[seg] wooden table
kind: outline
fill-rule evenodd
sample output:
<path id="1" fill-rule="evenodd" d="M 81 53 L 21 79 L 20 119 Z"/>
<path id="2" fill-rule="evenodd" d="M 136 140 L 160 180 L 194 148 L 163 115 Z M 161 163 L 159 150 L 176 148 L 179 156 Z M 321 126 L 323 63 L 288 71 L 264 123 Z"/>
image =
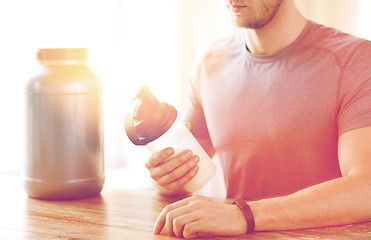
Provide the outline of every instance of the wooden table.
<path id="1" fill-rule="evenodd" d="M 102 239 L 106 240 L 115 239 L 138 239 L 142 240 L 151 239 L 159 240 L 166 239 L 177 239 L 173 237 L 164 235 L 154 235 L 152 231 L 153 225 L 157 216 L 165 205 L 178 199 L 161 197 L 155 191 L 114 189 L 104 188 L 101 195 L 93 198 L 70 201 L 45 201 L 28 198 L 22 188 L 19 178 L 7 176 L 0 176 L 1 195 L 0 200 L 0 239 L 91 239 Z M 327 228 L 290 231 L 266 232 L 259 232 L 248 235 L 244 235 L 231 238 L 225 237 L 203 238 L 204 239 L 305 239 L 371 239 L 371 222 Z"/>

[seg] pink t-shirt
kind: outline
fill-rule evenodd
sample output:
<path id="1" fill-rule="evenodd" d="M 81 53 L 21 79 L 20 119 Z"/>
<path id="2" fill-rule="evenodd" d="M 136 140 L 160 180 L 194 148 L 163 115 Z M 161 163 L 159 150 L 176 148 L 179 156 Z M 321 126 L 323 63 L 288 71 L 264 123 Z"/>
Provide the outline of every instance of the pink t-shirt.
<path id="1" fill-rule="evenodd" d="M 218 41 L 207 50 L 196 66 L 191 76 L 186 104 L 183 114 L 183 119 L 191 123 L 193 134 L 198 138 L 209 139 L 219 157 L 223 168 L 228 198 L 233 198 L 239 195 L 248 200 L 253 200 L 290 194 L 307 187 L 341 176 L 337 153 L 338 137 L 346 131 L 371 125 L 371 42 L 341 32 L 309 21 L 302 33 L 291 45 L 273 55 L 253 55 L 246 50 L 243 33 Z"/>

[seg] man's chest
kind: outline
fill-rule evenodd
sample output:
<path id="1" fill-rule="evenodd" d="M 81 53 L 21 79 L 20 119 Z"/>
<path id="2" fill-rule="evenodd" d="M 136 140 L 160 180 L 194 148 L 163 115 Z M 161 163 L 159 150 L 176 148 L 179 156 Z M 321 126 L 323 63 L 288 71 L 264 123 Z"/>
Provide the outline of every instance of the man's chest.
<path id="1" fill-rule="evenodd" d="M 253 141 L 263 142 L 276 141 L 282 138 L 290 137 L 294 139 L 300 135 L 307 138 L 312 137 L 307 135 L 325 135 L 327 131 L 336 132 L 337 99 L 337 83 L 338 75 L 336 71 L 318 66 L 310 71 L 306 71 L 306 65 L 299 68 L 290 68 L 272 69 L 268 67 L 249 71 L 244 69 L 226 72 L 221 71 L 220 74 L 215 74 L 201 84 L 201 95 L 206 121 L 212 141 L 216 147 L 227 144 L 234 139 L 239 139 L 243 142 L 249 142 Z"/>

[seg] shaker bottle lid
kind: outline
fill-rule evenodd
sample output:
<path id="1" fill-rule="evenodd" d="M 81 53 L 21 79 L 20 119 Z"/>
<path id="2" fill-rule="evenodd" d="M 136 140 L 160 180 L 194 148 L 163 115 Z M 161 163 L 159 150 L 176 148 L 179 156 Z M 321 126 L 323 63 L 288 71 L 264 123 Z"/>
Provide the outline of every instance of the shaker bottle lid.
<path id="1" fill-rule="evenodd" d="M 51 61 L 56 60 L 60 61 L 73 60 L 87 60 L 88 54 L 88 49 L 86 48 L 40 48 L 37 53 L 37 59 L 43 61 Z"/>
<path id="2" fill-rule="evenodd" d="M 171 126 L 177 117 L 177 113 L 176 109 L 172 106 L 164 102 L 160 102 L 150 91 L 148 86 L 144 86 L 140 88 L 140 89 L 132 100 L 130 104 L 129 109 L 125 117 L 125 129 L 128 136 L 131 141 L 136 145 L 144 145 L 156 139 L 166 132 Z"/>

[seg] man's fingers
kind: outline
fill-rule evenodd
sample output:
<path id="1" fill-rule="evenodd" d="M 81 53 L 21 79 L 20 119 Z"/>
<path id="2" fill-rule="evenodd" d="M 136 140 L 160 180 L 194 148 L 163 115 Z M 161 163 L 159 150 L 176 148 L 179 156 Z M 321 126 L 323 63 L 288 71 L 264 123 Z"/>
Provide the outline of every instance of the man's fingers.
<path id="1" fill-rule="evenodd" d="M 184 199 L 183 199 L 174 203 L 167 205 L 161 212 L 157 218 L 154 226 L 153 231 L 155 234 L 159 234 L 161 232 L 165 225 L 167 218 L 167 214 L 171 211 L 179 208 L 185 206 L 192 201 L 196 197 L 189 197 Z"/>
<path id="2" fill-rule="evenodd" d="M 156 180 L 160 177 L 168 174 L 189 160 L 193 155 L 191 151 L 189 150 L 185 150 L 187 151 L 184 151 L 178 155 L 167 160 L 162 163 L 158 164 L 155 168 L 151 169 L 151 177 Z M 178 178 L 182 176 L 181 174 Z"/>
<path id="3" fill-rule="evenodd" d="M 175 152 L 173 148 L 169 147 L 170 148 L 166 148 L 157 153 L 155 153 L 150 157 L 149 158 L 145 164 L 145 165 L 147 168 L 148 169 L 155 167 L 165 160 L 171 157 L 174 153 Z"/>
<path id="4" fill-rule="evenodd" d="M 174 234 L 178 237 L 183 237 L 184 226 L 191 223 L 192 222 L 196 221 L 200 218 L 198 215 L 191 212 L 189 213 L 188 213 L 175 217 L 172 222 L 172 230 Z"/>
<path id="5" fill-rule="evenodd" d="M 199 168 L 196 164 L 192 169 L 191 169 L 183 176 L 176 180 L 172 182 L 167 185 L 163 186 L 167 189 L 172 190 L 178 189 L 181 187 L 182 187 L 195 177 L 198 172 Z"/>
<path id="6" fill-rule="evenodd" d="M 201 228 L 202 224 L 201 225 L 200 221 L 192 221 L 194 222 L 187 223 L 183 228 L 183 237 L 186 238 L 197 238 L 202 230 Z"/>
<path id="7" fill-rule="evenodd" d="M 157 218 L 154 226 L 153 231 L 155 234 L 159 234 L 161 232 L 165 225 L 166 221 L 166 216 L 171 210 L 176 208 L 177 205 L 182 206 L 182 204 L 180 203 L 182 200 L 175 203 L 167 205 L 161 212 Z"/>
<path id="8" fill-rule="evenodd" d="M 166 222 L 164 227 L 169 233 L 173 233 L 178 236 L 180 235 L 178 234 L 182 235 L 182 224 L 186 223 L 188 221 L 192 220 L 192 213 L 190 217 L 189 214 L 192 210 L 187 204 L 186 205 L 179 207 L 176 208 L 170 211 L 166 214 Z M 180 217 L 184 223 L 178 221 L 179 219 Z M 177 231 L 173 231 L 176 227 Z"/>
<path id="9" fill-rule="evenodd" d="M 195 167 L 199 162 L 200 161 L 198 156 L 194 156 L 189 160 L 183 163 L 179 166 L 172 170 L 168 171 L 163 175 L 157 178 L 156 181 L 162 186 L 168 185 L 169 184 L 177 180 L 177 179 L 181 179 L 183 176 L 187 175 L 189 171 Z M 156 178 L 153 174 L 152 176 L 154 178 Z"/>

